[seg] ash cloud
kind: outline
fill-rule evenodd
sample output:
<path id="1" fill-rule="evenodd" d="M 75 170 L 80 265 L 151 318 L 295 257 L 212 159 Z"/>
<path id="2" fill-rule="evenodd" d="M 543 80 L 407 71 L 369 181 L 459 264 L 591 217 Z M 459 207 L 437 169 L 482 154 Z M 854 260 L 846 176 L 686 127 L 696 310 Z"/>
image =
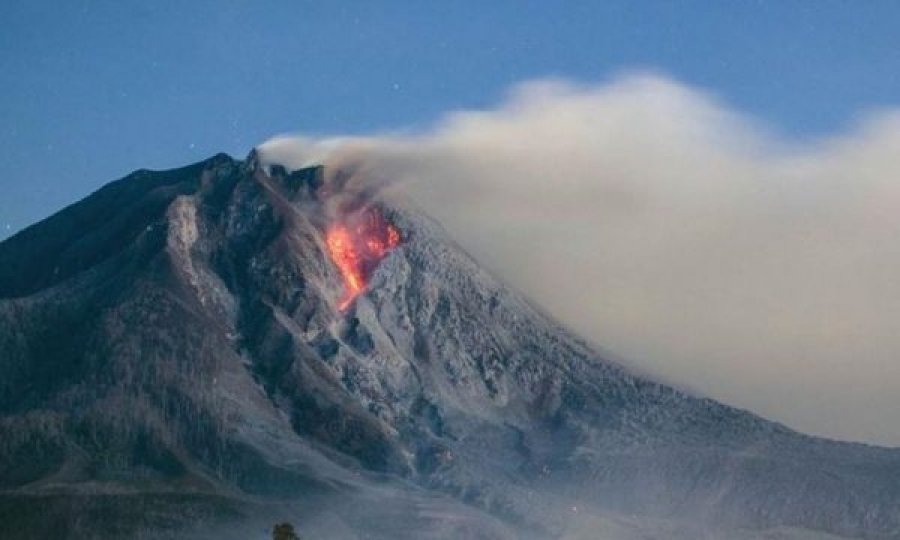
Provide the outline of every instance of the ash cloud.
<path id="1" fill-rule="evenodd" d="M 385 190 L 413 199 L 427 212 L 439 219 L 462 246 L 577 332 L 652 376 L 783 422 L 802 431 L 837 438 L 900 446 L 900 322 L 900 110 L 873 112 L 845 134 L 803 142 L 785 140 L 703 92 L 656 74 L 632 74 L 596 87 L 556 80 L 531 82 L 517 87 L 497 109 L 451 113 L 426 133 L 338 139 L 279 137 L 260 146 L 262 158 L 294 168 L 313 163 L 348 171 L 355 190 Z"/>

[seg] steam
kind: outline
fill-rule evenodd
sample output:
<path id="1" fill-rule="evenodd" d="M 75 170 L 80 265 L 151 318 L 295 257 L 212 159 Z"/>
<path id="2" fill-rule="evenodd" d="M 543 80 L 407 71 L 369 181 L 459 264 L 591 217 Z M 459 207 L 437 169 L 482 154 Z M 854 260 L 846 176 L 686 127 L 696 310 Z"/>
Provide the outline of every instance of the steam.
<path id="1" fill-rule="evenodd" d="M 473 255 L 586 338 L 625 358 L 636 368 L 667 381 L 781 421 L 802 431 L 838 438 L 900 446 L 900 242 L 900 111 L 884 111 L 868 116 L 846 135 L 800 143 L 784 141 L 706 94 L 655 74 L 636 74 L 599 86 L 581 86 L 563 81 L 538 81 L 519 86 L 497 110 L 452 113 L 425 134 L 323 140 L 286 137 L 273 139 L 259 148 L 264 159 L 294 168 L 316 162 L 345 171 L 359 189 L 394 189 L 412 197 Z"/>

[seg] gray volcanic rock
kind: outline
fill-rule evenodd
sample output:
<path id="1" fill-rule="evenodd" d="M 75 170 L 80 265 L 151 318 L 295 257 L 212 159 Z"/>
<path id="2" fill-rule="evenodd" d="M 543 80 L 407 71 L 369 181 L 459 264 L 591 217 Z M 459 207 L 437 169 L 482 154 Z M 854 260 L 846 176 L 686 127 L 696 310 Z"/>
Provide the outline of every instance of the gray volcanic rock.
<path id="1" fill-rule="evenodd" d="M 173 172 L 136 172 L 0 244 L 0 536 L 8 538 L 258 537 L 277 519 L 294 519 L 302 532 L 316 538 L 593 538 L 602 533 L 616 538 L 805 537 L 801 529 L 864 538 L 900 538 L 900 451 L 806 437 L 757 416 L 647 380 L 603 358 L 484 270 L 449 239 L 436 224 L 403 202 L 374 200 L 404 239 L 375 269 L 367 291 L 345 312 L 338 311 L 342 280 L 323 248 L 321 204 L 327 178 L 322 168 L 262 171 L 253 155 L 245 163 L 221 155 Z"/>

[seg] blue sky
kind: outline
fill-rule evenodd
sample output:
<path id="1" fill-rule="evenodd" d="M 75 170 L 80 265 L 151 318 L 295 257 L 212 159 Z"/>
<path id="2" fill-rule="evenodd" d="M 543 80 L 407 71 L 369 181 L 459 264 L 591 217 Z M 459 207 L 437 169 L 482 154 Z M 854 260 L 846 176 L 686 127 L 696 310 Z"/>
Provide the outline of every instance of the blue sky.
<path id="1" fill-rule="evenodd" d="M 898 104 L 900 93 L 900 3 L 819 1 L 595 2 L 317 2 L 209 1 L 173 2 L 86 1 L 54 2 L 5 0 L 0 9 L 0 135 L 0 239 L 134 169 L 170 167 L 193 162 L 222 150 L 242 158 L 255 143 L 285 131 L 331 134 L 426 126 L 450 109 L 492 107 L 513 83 L 553 75 L 587 83 L 602 82 L 625 70 L 650 68 L 714 93 L 726 103 L 789 137 L 805 139 L 843 131 L 864 111 Z"/>

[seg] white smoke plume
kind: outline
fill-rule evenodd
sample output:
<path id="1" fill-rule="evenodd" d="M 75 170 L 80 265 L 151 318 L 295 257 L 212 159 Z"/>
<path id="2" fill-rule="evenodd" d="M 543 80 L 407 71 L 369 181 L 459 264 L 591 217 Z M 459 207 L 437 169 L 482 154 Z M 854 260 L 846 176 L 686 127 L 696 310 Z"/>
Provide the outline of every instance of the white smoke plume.
<path id="1" fill-rule="evenodd" d="M 427 133 L 324 140 L 280 136 L 259 148 L 264 159 L 294 168 L 316 162 L 345 167 L 411 195 L 474 256 L 586 338 L 623 357 L 631 365 L 658 378 L 780 421 L 802 431 L 844 439 L 900 446 L 900 282 L 900 111 L 873 112 L 845 135 L 800 142 L 783 140 L 705 93 L 654 74 L 634 74 L 600 86 L 581 86 L 563 81 L 539 81 L 521 85 L 495 110 L 452 113 Z"/>

